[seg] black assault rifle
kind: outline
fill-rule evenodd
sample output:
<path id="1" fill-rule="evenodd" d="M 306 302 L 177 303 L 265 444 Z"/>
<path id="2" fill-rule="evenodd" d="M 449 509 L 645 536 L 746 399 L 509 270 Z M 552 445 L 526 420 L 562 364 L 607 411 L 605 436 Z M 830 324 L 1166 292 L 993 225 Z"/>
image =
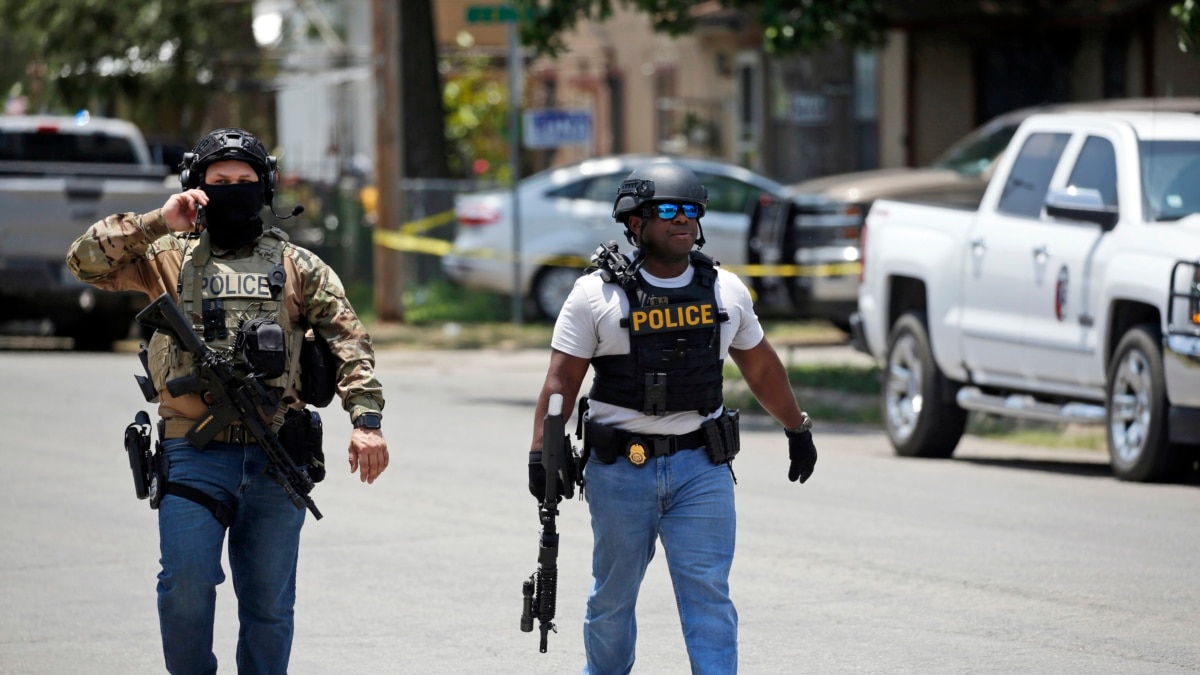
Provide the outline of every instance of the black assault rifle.
<path id="1" fill-rule="evenodd" d="M 565 430 L 562 394 L 550 395 L 547 413 L 543 420 L 542 461 L 546 476 L 545 499 L 539 504 L 539 514 L 542 527 L 539 542 L 538 566 L 536 572 L 523 582 L 523 608 L 520 625 L 522 632 L 532 632 L 534 618 L 539 619 L 540 639 L 540 653 L 546 653 L 549 631 L 556 630 L 553 620 L 556 612 L 558 536 L 555 520 L 558 513 L 557 505 L 561 496 L 570 499 L 573 495 L 579 472 L 578 461 Z"/>
<path id="2" fill-rule="evenodd" d="M 239 375 L 229 354 L 212 350 L 196 335 L 192 326 L 178 306 L 166 292 L 135 316 L 139 323 L 170 335 L 181 347 L 191 353 L 199 370 L 198 375 L 177 378 L 165 384 L 172 397 L 197 392 L 209 406 L 205 414 L 186 433 L 187 440 L 197 448 L 205 448 L 219 431 L 235 421 L 240 422 L 262 446 L 268 457 L 272 474 L 298 509 L 307 508 L 318 521 L 322 515 L 309 495 L 314 486 L 314 481 L 297 467 L 275 433 L 262 419 L 260 409 L 272 410 L 279 402 L 255 377 Z"/>

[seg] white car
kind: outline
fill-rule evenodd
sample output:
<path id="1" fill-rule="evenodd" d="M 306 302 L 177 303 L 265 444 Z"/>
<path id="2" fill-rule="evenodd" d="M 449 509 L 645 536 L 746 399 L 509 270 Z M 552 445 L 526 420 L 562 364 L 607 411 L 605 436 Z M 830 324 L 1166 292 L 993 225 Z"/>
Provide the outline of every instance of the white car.
<path id="1" fill-rule="evenodd" d="M 602 244 L 615 240 L 625 252 L 631 248 L 623 235 L 624 227 L 612 219 L 612 208 L 620 182 L 635 168 L 657 162 L 677 162 L 694 171 L 708 191 L 709 201 L 701 225 L 706 242 L 702 251 L 725 265 L 743 265 L 746 260 L 750 208 L 764 192 L 779 193 L 784 186 L 742 167 L 719 161 L 667 156 L 623 155 L 588 160 L 565 167 L 549 169 L 522 180 L 518 185 L 520 233 L 520 291 L 543 317 L 555 317 L 593 252 Z M 459 227 L 451 252 L 442 258 L 443 267 L 449 277 L 466 287 L 511 295 L 514 284 L 512 192 L 506 189 L 458 196 L 455 209 Z"/>

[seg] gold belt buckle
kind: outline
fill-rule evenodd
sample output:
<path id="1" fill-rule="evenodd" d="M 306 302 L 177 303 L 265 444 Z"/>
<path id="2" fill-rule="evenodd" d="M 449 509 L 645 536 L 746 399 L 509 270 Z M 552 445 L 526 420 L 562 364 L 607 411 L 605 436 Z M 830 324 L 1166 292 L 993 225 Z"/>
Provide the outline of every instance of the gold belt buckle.
<path id="1" fill-rule="evenodd" d="M 627 448 L 627 455 L 630 462 L 635 466 L 641 467 L 646 461 L 647 457 L 645 448 L 639 441 L 632 441 Z"/>

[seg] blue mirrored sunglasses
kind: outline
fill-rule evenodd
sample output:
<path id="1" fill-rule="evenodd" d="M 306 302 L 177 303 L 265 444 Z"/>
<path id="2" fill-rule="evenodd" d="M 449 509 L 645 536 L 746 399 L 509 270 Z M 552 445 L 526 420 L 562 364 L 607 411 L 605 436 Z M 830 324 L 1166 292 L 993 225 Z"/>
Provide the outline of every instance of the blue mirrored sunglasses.
<path id="1" fill-rule="evenodd" d="M 675 203 L 659 203 L 654 205 L 655 212 L 658 218 L 666 220 L 674 218 L 682 208 L 685 217 L 692 219 L 697 218 L 699 214 L 699 205 L 688 203 L 679 204 Z"/>

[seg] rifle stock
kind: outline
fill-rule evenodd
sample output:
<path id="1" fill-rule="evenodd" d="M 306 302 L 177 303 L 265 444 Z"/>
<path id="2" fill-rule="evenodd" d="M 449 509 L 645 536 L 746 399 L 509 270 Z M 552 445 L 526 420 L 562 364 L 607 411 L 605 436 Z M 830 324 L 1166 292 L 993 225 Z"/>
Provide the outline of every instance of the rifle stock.
<path id="1" fill-rule="evenodd" d="M 196 421 L 186 434 L 189 442 L 203 449 L 219 431 L 235 421 L 240 421 L 264 449 L 276 479 L 297 508 L 307 508 L 318 521 L 322 515 L 309 495 L 315 484 L 309 476 L 299 469 L 270 426 L 263 420 L 260 409 L 274 407 L 277 403 L 262 384 L 253 378 L 238 375 L 229 356 L 211 349 L 198 337 L 183 312 L 167 293 L 163 293 L 137 315 L 139 323 L 169 334 L 183 348 L 192 354 L 199 370 L 199 375 L 174 379 L 166 384 L 168 391 L 177 396 L 186 393 L 202 393 L 211 401 L 205 415 Z"/>

